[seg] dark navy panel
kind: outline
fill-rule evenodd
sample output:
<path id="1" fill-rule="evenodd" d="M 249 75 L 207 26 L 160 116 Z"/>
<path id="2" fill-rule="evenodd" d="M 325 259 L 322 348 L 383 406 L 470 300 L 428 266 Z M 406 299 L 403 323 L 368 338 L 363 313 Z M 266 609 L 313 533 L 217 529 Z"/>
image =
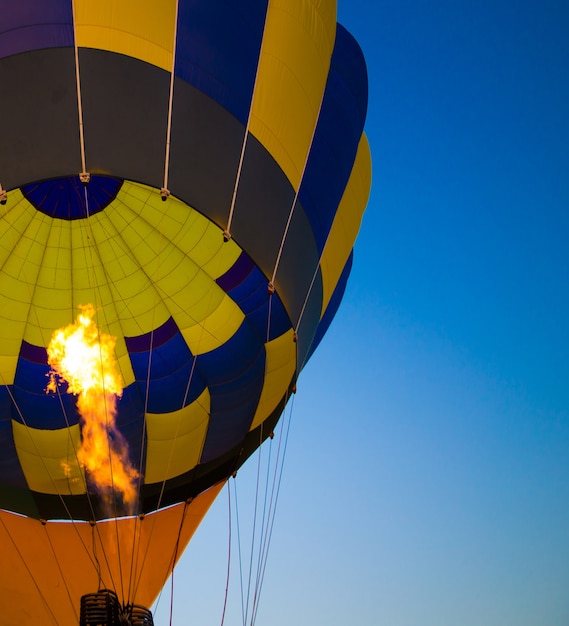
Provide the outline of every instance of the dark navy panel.
<path id="1" fill-rule="evenodd" d="M 216 283 L 227 293 L 240 284 L 248 277 L 255 267 L 255 265 L 251 258 L 244 252 L 241 253 L 234 265 L 226 271 L 223 275 L 216 279 Z"/>
<path id="2" fill-rule="evenodd" d="M 252 324 L 263 342 L 281 335 L 292 327 L 280 298 L 275 292 L 269 308 L 268 280 L 246 253 L 243 252 L 232 267 L 223 275 L 216 280 L 217 284 L 223 288 L 238 305 Z M 267 329 L 269 329 L 269 335 L 267 339 Z"/>
<path id="3" fill-rule="evenodd" d="M 2 2 L 0 21 L 0 58 L 32 50 L 61 47 L 74 46 L 74 40 L 72 5 L 71 0 L 21 0 L 14 1 Z M 2 89 L 9 88 L 4 82 Z"/>
<path id="4" fill-rule="evenodd" d="M 210 219 L 224 230 L 227 224 L 245 130 L 244 126 L 231 114 L 213 100 L 192 86 L 176 78 L 174 92 L 169 177 L 169 186 L 172 193 Z"/>
<path id="5" fill-rule="evenodd" d="M 319 266 L 320 256 L 316 246 L 313 233 L 306 214 L 299 200 L 297 200 L 285 241 L 275 281 L 275 286 L 295 327 L 300 315 L 314 275 Z M 317 279 L 312 288 L 314 293 L 322 294 L 321 284 Z"/>
<path id="6" fill-rule="evenodd" d="M 254 136 L 249 134 L 240 178 L 231 230 L 234 239 L 241 246 L 268 277 L 272 275 L 281 240 L 295 196 L 292 186 L 274 159 Z M 298 250 L 300 257 L 304 254 L 304 250 Z"/>
<path id="7" fill-rule="evenodd" d="M 353 251 L 352 251 L 338 281 L 325 312 L 321 319 L 311 346 L 304 363 L 308 361 L 317 348 L 328 329 L 338 309 L 344 294 L 349 276 L 351 271 L 353 260 Z"/>
<path id="8" fill-rule="evenodd" d="M 205 390 L 205 383 L 198 370 L 194 365 L 194 358 L 180 332 L 161 346 L 153 348 L 151 352 L 137 352 L 129 353 L 131 362 L 141 395 L 145 398 L 148 389 L 148 403 L 145 411 L 152 413 L 163 413 L 179 410 L 193 401 Z"/>
<path id="9" fill-rule="evenodd" d="M 367 68 L 364 55 L 356 39 L 341 24 L 337 24 L 335 47 L 333 53 L 333 70 L 338 76 L 340 80 L 344 81 L 357 109 L 353 114 L 362 124 L 366 117 L 368 104 L 368 83 Z"/>
<path id="10" fill-rule="evenodd" d="M 146 352 L 153 348 L 158 347 L 163 345 L 177 334 L 179 333 L 178 327 L 171 316 L 163 325 L 148 333 L 134 337 L 125 337 L 125 342 L 129 353 L 136 352 Z"/>
<path id="11" fill-rule="evenodd" d="M 351 35 L 343 28 L 339 26 L 337 32 L 328 80 L 316 130 L 299 193 L 299 197 L 312 226 L 319 252 L 323 250 L 338 207 L 351 173 L 364 125 L 367 106 L 367 76 L 365 62 L 360 48 Z"/>
<path id="12" fill-rule="evenodd" d="M 299 373 L 306 363 L 307 356 L 316 334 L 321 313 L 322 301 L 322 283 L 321 274 L 319 270 L 314 284 L 314 288 L 310 293 L 301 319 L 297 328 L 297 370 Z"/>
<path id="13" fill-rule="evenodd" d="M 99 212 L 108 206 L 116 196 L 122 185 L 123 181 L 109 177 L 97 176 L 92 176 L 88 185 L 83 185 L 77 175 L 73 177 L 59 178 L 23 186 L 21 190 L 26 199 L 39 211 L 51 217 L 70 220 L 86 218 Z"/>
<path id="14" fill-rule="evenodd" d="M 270 297 L 267 289 L 268 280 L 256 266 L 243 282 L 227 293 L 239 306 L 255 329 L 261 341 L 265 342 L 281 335 L 292 327 L 283 305 L 277 293 Z"/>
<path id="15" fill-rule="evenodd" d="M 128 454 L 133 467 L 140 469 L 144 468 L 146 447 L 145 426 L 144 400 L 140 392 L 140 386 L 135 383 L 124 389 L 123 394 L 117 405 L 118 410 L 115 422 L 116 427 L 128 444 Z"/>
<path id="16" fill-rule="evenodd" d="M 240 0 L 226 0 L 215 2 L 199 2 L 195 0 L 180 0 L 178 10 L 175 75 L 197 88 L 232 113 L 245 126 L 247 122 L 255 79 L 265 20 L 267 0 L 250 0 L 245 3 Z"/>
<path id="17" fill-rule="evenodd" d="M 79 55 L 87 169 L 91 173 L 107 174 L 120 178 L 141 182 L 160 188 L 163 183 L 168 113 L 170 74 L 159 68 L 139 60 L 112 52 L 81 48 Z"/>
<path id="18" fill-rule="evenodd" d="M 47 353 L 45 349 L 22 342 L 22 346 L 18 360 L 12 391 L 14 399 L 18 409 L 13 408 L 12 415 L 14 420 L 36 429 L 53 430 L 77 424 L 79 420 L 76 404 L 76 396 L 67 393 L 67 382 L 58 386 L 58 392 L 46 392 L 49 376 L 50 367 L 47 363 Z M 43 360 L 39 355 L 43 351 Z"/>
<path id="19" fill-rule="evenodd" d="M 0 116 L 0 135 L 2 142 L 0 153 L 0 181 L 5 189 L 12 189 L 34 181 L 78 174 L 81 170 L 78 116 L 74 52 L 73 48 L 54 48 L 21 54 L 0 60 L 1 109 Z"/>
<path id="20" fill-rule="evenodd" d="M 263 386 L 265 369 L 265 354 L 264 345 L 246 319 L 237 332 L 225 344 L 213 351 L 198 356 L 198 366 L 202 375 L 207 382 L 211 399 L 211 414 L 201 462 L 205 463 L 223 454 L 239 443 L 246 436 L 255 413 Z"/>
<path id="21" fill-rule="evenodd" d="M 122 396 L 118 399 L 117 406 L 117 413 L 115 421 L 117 428 L 122 429 L 132 424 L 137 424 L 144 420 L 144 397 L 141 395 L 140 388 L 135 382 L 124 388 Z"/>

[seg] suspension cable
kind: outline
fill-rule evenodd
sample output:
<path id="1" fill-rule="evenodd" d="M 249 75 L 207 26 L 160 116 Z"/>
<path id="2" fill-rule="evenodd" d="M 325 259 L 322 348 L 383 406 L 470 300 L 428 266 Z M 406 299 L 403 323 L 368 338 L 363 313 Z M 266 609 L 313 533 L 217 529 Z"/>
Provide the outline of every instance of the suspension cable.
<path id="1" fill-rule="evenodd" d="M 2 516 L 0 516 L 0 522 L 7 534 L 16 552 L 20 558 L 34 585 L 54 624 L 58 626 L 58 621 L 51 608 L 34 575 L 28 565 L 17 544 L 14 540 Z"/>
<path id="2" fill-rule="evenodd" d="M 309 145 L 304 162 L 300 178 L 292 203 L 277 255 L 273 271 L 270 282 L 270 286 L 274 288 L 277 272 L 279 267 L 282 254 L 290 226 L 295 209 L 298 201 L 299 193 L 301 188 L 315 135 L 322 107 L 324 96 L 324 89 L 320 102 Z"/>
<path id="3" fill-rule="evenodd" d="M 171 564 L 171 584 L 170 615 L 169 625 L 172 626 L 173 614 L 174 592 L 174 573 L 178 555 L 181 536 L 182 531 L 186 515 L 190 501 L 186 499 L 183 509 L 177 538 Z"/>
<path id="4" fill-rule="evenodd" d="M 64 576 L 63 577 L 63 572 L 55 551 L 51 538 L 47 529 L 47 522 L 41 522 L 51 550 L 53 556 L 56 563 L 59 574 L 64 584 L 65 589 L 76 620 L 80 619 L 79 618 L 76 608 L 75 604 L 72 599 L 68 584 Z"/>
<path id="5" fill-rule="evenodd" d="M 74 29 L 74 46 L 75 66 L 76 88 L 77 93 L 78 113 L 81 159 L 81 174 L 82 180 L 88 180 L 88 174 L 86 168 L 86 162 L 83 118 L 81 86 L 79 56 L 79 48 L 77 40 L 77 33 L 76 28 L 77 24 L 76 15 L 76 1 L 72 0 L 73 27 Z"/>
<path id="6" fill-rule="evenodd" d="M 231 565 L 231 557 L 232 535 L 231 529 L 232 527 L 231 498 L 230 481 L 227 481 L 228 505 L 228 548 L 227 569 L 225 589 L 223 608 L 220 626 L 224 626 L 225 617 L 227 605 L 230 579 Z"/>
<path id="7" fill-rule="evenodd" d="M 249 607 L 249 602 L 251 586 L 251 580 L 253 565 L 253 558 L 255 542 L 257 515 L 258 500 L 259 490 L 260 474 L 262 451 L 262 438 L 263 424 L 261 424 L 260 431 L 260 441 L 258 449 L 258 459 L 256 480 L 255 495 L 253 519 L 253 525 L 251 541 L 251 549 L 249 566 L 248 577 L 247 594 L 246 603 L 245 622 L 247 622 Z"/>
<path id="8" fill-rule="evenodd" d="M 257 88 L 259 73 L 260 61 L 263 55 L 263 44 L 265 40 L 265 32 L 268 14 L 270 8 L 271 0 L 268 0 L 265 15 L 263 30 L 263 34 L 260 46 L 255 73 L 255 77 L 248 114 L 240 155 L 235 181 L 226 228 L 224 235 L 226 240 L 231 239 L 231 227 L 234 213 L 237 194 L 241 176 L 249 133 L 253 106 L 252 106 Z"/>
<path id="9" fill-rule="evenodd" d="M 165 154 L 165 159 L 163 185 L 161 192 L 162 199 L 165 200 L 170 194 L 168 187 L 171 137 L 173 101 L 175 76 L 175 68 L 177 45 L 178 9 L 179 11 L 178 0 L 176 0 L 174 26 L 173 42 L 172 63 L 170 77 L 169 95 Z"/>
<path id="10" fill-rule="evenodd" d="M 271 504 L 269 507 L 269 517 L 267 524 L 266 542 L 263 551 L 262 572 L 260 578 L 258 590 L 258 598 L 259 600 L 262 588 L 268 560 L 268 553 L 271 542 L 276 514 L 278 500 L 281 486 L 287 447 L 291 424 L 294 404 L 294 398 L 293 396 L 289 415 L 283 449 L 283 453 L 279 469 L 278 461 L 275 465 L 275 470 L 271 495 Z M 259 603 L 258 600 L 253 610 L 252 625 L 255 624 Z M 282 432 L 285 424 L 281 424 L 281 434 L 279 438 L 279 442 L 277 458 L 278 460 L 282 439 Z M 276 483 L 276 491 L 274 499 L 274 506 L 272 506 L 273 499 L 273 495 L 275 488 L 275 481 L 277 474 L 278 469 L 278 479 Z"/>

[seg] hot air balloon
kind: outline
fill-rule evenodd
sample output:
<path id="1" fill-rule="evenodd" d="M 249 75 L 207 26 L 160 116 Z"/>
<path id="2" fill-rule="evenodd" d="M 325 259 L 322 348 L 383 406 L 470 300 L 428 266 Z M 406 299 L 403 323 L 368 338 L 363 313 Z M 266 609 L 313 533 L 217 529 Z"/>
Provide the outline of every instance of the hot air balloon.
<path id="1" fill-rule="evenodd" d="M 198 525 L 227 480 L 272 432 L 305 364 L 326 331 L 342 297 L 352 262 L 352 250 L 369 194 L 371 175 L 370 151 L 363 130 L 367 104 L 367 74 L 361 50 L 351 35 L 337 22 L 335 0 L 17 0 L 0 0 L 0 479 L 0 611 L 2 624 L 88 624 L 88 610 L 101 610 L 110 624 L 126 609 L 132 624 L 151 623 L 150 607 Z M 48 350 L 55 333 L 71 324 L 88 306 L 98 337 L 113 337 L 112 352 L 122 384 L 112 416 L 113 426 L 103 423 L 107 455 L 124 444 L 124 463 L 132 469 L 133 505 L 115 487 L 119 472 L 111 467 L 111 487 L 99 487 L 93 470 L 80 455 L 89 434 L 71 382 L 55 377 Z M 109 419 L 108 392 L 103 397 L 105 421 Z"/>

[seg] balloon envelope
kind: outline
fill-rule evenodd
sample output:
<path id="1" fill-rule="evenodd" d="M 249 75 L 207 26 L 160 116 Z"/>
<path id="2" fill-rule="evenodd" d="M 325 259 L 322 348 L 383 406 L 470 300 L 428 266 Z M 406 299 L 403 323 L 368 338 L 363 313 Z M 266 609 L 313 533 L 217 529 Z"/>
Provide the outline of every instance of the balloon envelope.
<path id="1" fill-rule="evenodd" d="M 72 624 L 79 596 L 102 584 L 117 591 L 122 600 L 150 604 L 181 551 L 222 484 L 272 432 L 304 365 L 325 332 L 339 304 L 351 266 L 353 245 L 369 193 L 371 174 L 369 148 L 363 130 L 367 104 L 367 77 L 362 53 L 351 35 L 336 22 L 334 0 L 164 1 L 0 0 L 0 137 L 0 185 L 9 193 L 0 213 L 0 504 L 0 531 L 5 538 L 3 597 L 30 598 L 30 620 Z M 82 304 L 95 306 L 98 327 L 116 338 L 116 357 L 125 387 L 117 408 L 116 425 L 127 441 L 130 460 L 140 473 L 137 513 L 148 517 L 106 522 L 100 520 L 125 513 L 115 501 L 112 515 L 76 454 L 83 435 L 75 397 L 62 388 L 58 394 L 45 394 L 49 371 L 46 350 L 54 330 L 72 322 Z M 150 555 L 168 555 L 149 583 L 144 575 L 146 544 Z M 105 538 L 105 524 L 113 524 L 132 540 L 113 546 Z M 125 567 L 120 575 L 102 554 Z M 15 608 L 9 623 L 22 623 Z"/>

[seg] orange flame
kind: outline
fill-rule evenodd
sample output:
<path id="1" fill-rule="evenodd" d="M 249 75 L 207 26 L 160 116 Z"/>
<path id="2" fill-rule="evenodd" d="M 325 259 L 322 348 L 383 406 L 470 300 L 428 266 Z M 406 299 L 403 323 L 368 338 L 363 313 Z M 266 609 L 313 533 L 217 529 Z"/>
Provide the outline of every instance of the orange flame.
<path id="1" fill-rule="evenodd" d="M 116 337 L 99 332 L 92 318 L 96 312 L 91 304 L 79 307 L 82 312 L 72 324 L 55 331 L 48 347 L 48 362 L 51 368 L 47 391 L 56 392 L 58 382 L 66 381 L 68 385 L 68 391 L 78 396 L 77 404 L 81 418 L 82 443 L 77 453 L 78 462 L 88 471 L 90 477 L 109 503 L 112 493 L 120 493 L 125 506 L 132 512 L 137 498 L 136 486 L 139 473 L 130 462 L 127 443 L 115 424 L 118 399 L 122 396 L 123 384 L 115 362 L 114 352 Z"/>

